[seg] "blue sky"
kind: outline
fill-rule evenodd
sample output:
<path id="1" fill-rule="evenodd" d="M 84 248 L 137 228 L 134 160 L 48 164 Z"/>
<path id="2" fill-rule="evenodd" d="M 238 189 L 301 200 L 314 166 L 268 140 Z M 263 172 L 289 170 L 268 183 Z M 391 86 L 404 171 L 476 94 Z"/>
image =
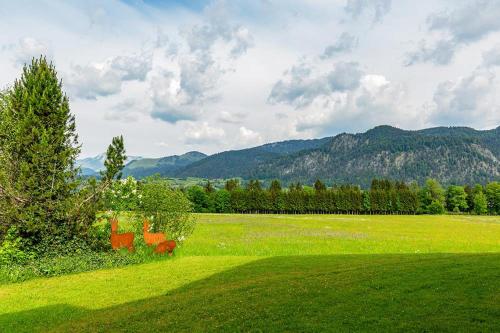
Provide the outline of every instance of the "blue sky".
<path id="1" fill-rule="evenodd" d="M 47 55 L 56 65 L 76 116 L 84 156 L 91 156 L 104 151 L 112 136 L 124 134 L 129 155 L 162 156 L 196 150 L 207 153 L 253 146 L 279 140 L 320 137 L 346 132 L 360 132 L 382 123 L 410 129 L 438 126 L 469 126 L 484 130 L 500 125 L 499 101 L 500 31 L 500 0 L 368 0 L 142 1 L 138 0 L 42 1 L 2 1 L 0 8 L 0 30 L 6 32 L 0 36 L 0 87 L 7 87 L 20 75 L 22 64 L 34 56 Z"/>

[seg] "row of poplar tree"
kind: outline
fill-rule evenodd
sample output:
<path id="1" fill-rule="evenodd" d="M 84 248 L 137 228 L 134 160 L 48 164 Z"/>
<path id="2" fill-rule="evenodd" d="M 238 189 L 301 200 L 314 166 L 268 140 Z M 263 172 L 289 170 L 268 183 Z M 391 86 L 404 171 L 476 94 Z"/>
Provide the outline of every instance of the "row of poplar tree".
<path id="1" fill-rule="evenodd" d="M 452 185 L 444 189 L 436 179 L 428 179 L 422 187 L 415 183 L 408 184 L 404 182 L 374 179 L 369 190 L 362 190 L 359 186 L 351 185 L 345 185 L 328 187 L 318 179 L 313 186 L 303 186 L 299 183 L 292 184 L 287 188 L 283 188 L 278 180 L 271 181 L 269 188 L 264 188 L 260 180 L 251 180 L 243 187 L 238 180 L 233 179 L 226 182 L 224 189 L 215 189 L 209 181 L 204 187 L 196 186 L 187 189 L 187 194 L 193 205 L 195 212 L 230 213 L 278 213 L 297 214 L 312 213 L 323 214 L 332 213 L 355 214 L 441 214 L 446 212 L 482 214 L 500 214 L 500 182 L 492 182 L 485 185 L 467 186 Z"/>

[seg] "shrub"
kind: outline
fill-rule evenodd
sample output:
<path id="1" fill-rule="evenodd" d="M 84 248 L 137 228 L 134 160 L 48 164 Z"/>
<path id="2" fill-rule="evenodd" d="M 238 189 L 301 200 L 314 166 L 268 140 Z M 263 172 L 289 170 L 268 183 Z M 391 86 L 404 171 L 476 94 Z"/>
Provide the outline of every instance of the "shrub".
<path id="1" fill-rule="evenodd" d="M 25 241 L 19 236 L 17 228 L 13 226 L 9 228 L 3 241 L 0 247 L 0 266 L 6 265 L 5 266 L 18 263 L 18 264 L 22 264 L 26 262 L 34 257 L 33 253 L 23 250 L 25 248 Z"/>
<path id="2" fill-rule="evenodd" d="M 474 208 L 473 210 L 475 214 L 480 215 L 486 214 L 488 212 L 487 199 L 485 195 L 482 191 L 478 192 L 474 195 Z"/>
<path id="3" fill-rule="evenodd" d="M 432 201 L 432 202 L 428 207 L 428 213 L 431 214 L 443 214 L 445 211 L 444 207 L 441 201 L 435 200 L 436 201 Z"/>
<path id="4" fill-rule="evenodd" d="M 140 205 L 141 194 L 139 194 L 137 181 L 133 177 L 129 176 L 129 177 L 125 179 L 117 180 L 113 181 L 111 185 L 105 192 L 103 197 L 104 205 L 104 209 L 111 211 L 114 216 L 117 216 L 120 212 L 127 211 L 132 211 L 137 210 Z"/>
<path id="5" fill-rule="evenodd" d="M 181 242 L 189 236 L 193 232 L 195 225 L 195 221 L 191 213 L 192 207 L 191 203 L 182 191 L 176 189 L 172 189 L 166 181 L 156 177 L 153 177 L 146 180 L 141 189 L 142 196 L 140 210 L 144 217 L 150 220 L 154 231 L 166 232 L 168 238 Z"/>

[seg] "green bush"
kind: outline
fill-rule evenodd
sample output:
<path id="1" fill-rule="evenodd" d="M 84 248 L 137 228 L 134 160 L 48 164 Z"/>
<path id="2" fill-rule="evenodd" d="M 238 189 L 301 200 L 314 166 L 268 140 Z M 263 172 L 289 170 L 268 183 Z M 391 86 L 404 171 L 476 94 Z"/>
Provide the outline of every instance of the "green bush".
<path id="1" fill-rule="evenodd" d="M 192 205 L 186 196 L 182 191 L 171 188 L 167 181 L 154 177 L 146 180 L 141 189 L 141 212 L 145 218 L 150 219 L 152 230 L 157 231 L 165 232 L 168 238 L 181 242 L 191 235 L 194 230 L 195 224 L 195 220 L 191 213 L 192 209 Z"/>
<path id="2" fill-rule="evenodd" d="M 428 213 L 431 214 L 443 214 L 445 211 L 443 204 L 441 201 L 435 200 L 436 201 L 432 201 L 432 202 L 428 207 Z"/>
<path id="3" fill-rule="evenodd" d="M 119 180 L 114 180 L 109 188 L 104 192 L 103 199 L 104 209 L 112 212 L 115 216 L 124 211 L 136 211 L 140 205 L 141 195 L 139 194 L 138 183 L 133 177 L 129 176 L 128 178 Z"/>
<path id="4" fill-rule="evenodd" d="M 25 281 L 37 277 L 50 277 L 68 274 L 77 273 L 101 269 L 118 267 L 150 261 L 163 259 L 159 256 L 146 255 L 142 252 L 137 252 L 133 254 L 129 254 L 126 250 L 122 251 L 97 252 L 95 251 L 78 251 L 74 253 L 58 254 L 54 256 L 44 256 L 30 261 L 23 264 L 17 263 L 12 263 L 8 265 L 0 265 L 0 283 L 8 283 Z"/>
<path id="5" fill-rule="evenodd" d="M 25 250 L 25 242 L 19 235 L 16 227 L 14 226 L 9 228 L 3 241 L 0 247 L 0 266 L 7 266 L 13 264 L 22 264 L 33 258 L 34 254 Z"/>

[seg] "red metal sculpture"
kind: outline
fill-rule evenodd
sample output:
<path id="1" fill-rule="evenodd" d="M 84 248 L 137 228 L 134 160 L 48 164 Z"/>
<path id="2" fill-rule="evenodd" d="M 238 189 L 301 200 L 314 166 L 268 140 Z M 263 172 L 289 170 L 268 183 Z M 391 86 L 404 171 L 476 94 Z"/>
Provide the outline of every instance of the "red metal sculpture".
<path id="1" fill-rule="evenodd" d="M 176 246 L 176 242 L 173 240 L 168 240 L 158 244 L 154 251 L 155 253 L 159 253 L 162 254 L 166 252 L 168 252 L 169 256 L 172 256 L 173 250 L 174 250 Z"/>
<path id="2" fill-rule="evenodd" d="M 147 245 L 156 245 L 162 242 L 166 241 L 165 234 L 163 233 L 153 233 L 149 232 L 150 224 L 149 224 L 146 219 L 143 224 L 143 228 L 144 240 Z"/>
<path id="3" fill-rule="evenodd" d="M 118 234 L 118 219 L 114 218 L 110 220 L 111 226 L 111 243 L 112 247 L 114 250 L 122 248 L 128 248 L 129 252 L 132 252 L 134 249 L 133 244 L 134 238 L 134 234 L 131 232 L 124 233 L 120 234 Z"/>
<path id="4" fill-rule="evenodd" d="M 167 240 L 164 233 L 153 233 L 149 232 L 150 225 L 146 219 L 143 224 L 143 228 L 144 240 L 147 245 L 156 245 L 154 252 L 162 254 L 166 252 L 171 256 L 176 246 L 176 242 L 173 240 Z"/>

